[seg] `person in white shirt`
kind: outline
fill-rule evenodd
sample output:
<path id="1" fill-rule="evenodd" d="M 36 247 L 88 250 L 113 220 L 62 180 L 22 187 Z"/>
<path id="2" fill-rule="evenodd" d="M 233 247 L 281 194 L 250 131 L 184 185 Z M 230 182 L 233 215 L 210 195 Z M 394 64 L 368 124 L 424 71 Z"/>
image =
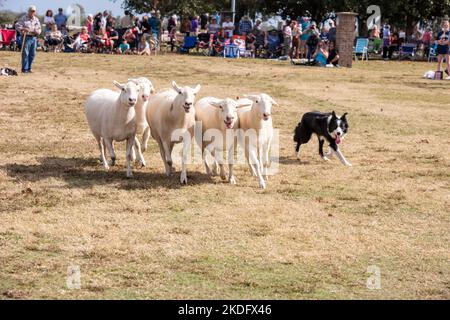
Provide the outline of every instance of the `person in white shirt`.
<path id="1" fill-rule="evenodd" d="M 226 17 L 225 20 L 222 25 L 223 32 L 227 34 L 229 38 L 232 38 L 234 31 L 235 27 L 233 22 L 232 22 L 230 17 Z"/>
<path id="2" fill-rule="evenodd" d="M 53 11 L 51 10 L 47 10 L 47 11 L 44 18 L 44 23 L 46 28 L 45 31 L 50 31 L 52 29 L 52 25 L 56 24 L 55 23 L 55 20 L 53 16 Z"/>

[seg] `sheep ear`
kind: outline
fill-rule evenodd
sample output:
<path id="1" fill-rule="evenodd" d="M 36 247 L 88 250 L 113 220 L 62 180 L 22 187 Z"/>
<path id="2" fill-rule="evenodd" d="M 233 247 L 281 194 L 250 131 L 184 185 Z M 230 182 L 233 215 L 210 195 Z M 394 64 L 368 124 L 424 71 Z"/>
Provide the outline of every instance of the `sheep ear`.
<path id="1" fill-rule="evenodd" d="M 126 87 L 124 85 L 119 83 L 120 82 L 114 81 L 113 80 L 113 84 L 119 89 L 122 90 Z"/>
<path id="2" fill-rule="evenodd" d="M 201 90 L 201 86 L 199 83 L 194 89 L 194 94 L 196 94 Z"/>
<path id="3" fill-rule="evenodd" d="M 151 87 L 150 93 L 152 94 L 156 93 L 156 89 L 152 86 Z"/>
<path id="4" fill-rule="evenodd" d="M 176 82 L 174 80 L 172 83 L 172 86 L 176 92 L 177 91 L 180 95 L 182 93 L 182 89 L 179 87 L 178 86 Z"/>
<path id="5" fill-rule="evenodd" d="M 271 97 L 270 96 L 271 103 L 276 106 L 279 106 L 279 104 Z"/>
<path id="6" fill-rule="evenodd" d="M 222 106 L 222 103 L 221 102 L 213 101 L 209 101 L 209 104 L 214 107 L 219 108 L 223 107 Z"/>
<path id="7" fill-rule="evenodd" d="M 251 107 L 253 105 L 245 101 L 239 101 L 237 104 L 237 108 Z"/>
<path id="8" fill-rule="evenodd" d="M 244 95 L 244 97 L 249 99 L 255 101 L 259 100 L 259 96 L 255 95 Z"/>

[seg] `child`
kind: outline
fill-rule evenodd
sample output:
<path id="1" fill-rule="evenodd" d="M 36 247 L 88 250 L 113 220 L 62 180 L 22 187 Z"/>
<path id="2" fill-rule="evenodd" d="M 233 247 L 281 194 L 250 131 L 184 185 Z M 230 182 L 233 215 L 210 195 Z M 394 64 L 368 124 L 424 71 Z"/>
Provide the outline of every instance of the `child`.
<path id="1" fill-rule="evenodd" d="M 121 44 L 120 45 L 118 49 L 118 53 L 121 54 L 129 54 L 131 53 L 130 46 L 127 42 L 127 40 L 125 39 L 123 39 Z"/>
<path id="2" fill-rule="evenodd" d="M 438 64 L 437 71 L 441 73 L 441 68 L 444 57 L 446 60 L 446 73 L 448 74 L 450 70 L 449 51 L 450 29 L 450 24 L 448 19 L 444 19 L 442 23 L 442 31 L 439 32 L 436 41 L 438 45 L 437 48 L 438 60 Z"/>
<path id="3" fill-rule="evenodd" d="M 150 50 L 150 46 L 145 37 L 143 36 L 142 36 L 139 43 L 138 50 L 138 55 L 145 55 L 149 56 L 151 52 Z"/>

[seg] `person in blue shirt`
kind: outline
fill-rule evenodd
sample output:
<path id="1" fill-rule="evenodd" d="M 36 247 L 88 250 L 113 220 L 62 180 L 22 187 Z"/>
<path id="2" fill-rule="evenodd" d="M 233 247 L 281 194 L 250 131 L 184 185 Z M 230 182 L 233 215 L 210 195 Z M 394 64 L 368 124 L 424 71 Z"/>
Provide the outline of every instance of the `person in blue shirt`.
<path id="1" fill-rule="evenodd" d="M 158 47 L 159 31 L 161 23 L 159 16 L 159 12 L 157 13 L 154 11 L 151 12 L 151 17 L 148 22 L 148 23 L 150 26 L 151 32 L 155 47 L 157 48 Z"/>
<path id="2" fill-rule="evenodd" d="M 66 15 L 64 15 L 62 7 L 58 9 L 58 14 L 54 16 L 54 18 L 55 22 L 58 27 L 58 28 L 60 31 L 62 26 L 67 24 L 67 21 L 68 19 Z"/>
<path id="3" fill-rule="evenodd" d="M 450 41 L 449 43 L 450 37 L 450 23 L 448 19 L 444 19 L 442 23 L 442 29 L 438 34 L 437 38 L 436 39 L 437 44 L 438 64 L 437 71 L 441 72 L 442 61 L 443 63 L 444 57 L 446 60 L 446 69 L 447 75 L 450 71 L 450 64 L 449 47 Z"/>

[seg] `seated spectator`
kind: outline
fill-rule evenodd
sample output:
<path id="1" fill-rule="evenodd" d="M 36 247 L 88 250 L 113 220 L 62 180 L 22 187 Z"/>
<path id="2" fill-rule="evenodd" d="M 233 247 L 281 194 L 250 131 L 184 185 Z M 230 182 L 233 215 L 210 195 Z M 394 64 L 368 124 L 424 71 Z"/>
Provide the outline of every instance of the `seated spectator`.
<path id="1" fill-rule="evenodd" d="M 63 36 L 61 31 L 59 31 L 57 25 L 53 23 L 51 30 L 46 32 L 46 42 L 47 46 L 53 50 L 54 52 L 58 52 L 58 47 L 62 44 L 63 40 Z"/>
<path id="2" fill-rule="evenodd" d="M 326 49 L 326 45 L 324 41 L 320 41 L 317 46 L 316 50 L 313 55 L 312 57 L 316 63 L 318 65 L 324 67 L 327 65 L 327 61 L 329 56 L 328 50 Z"/>
<path id="3" fill-rule="evenodd" d="M 282 46 L 281 45 L 281 41 L 278 33 L 277 30 L 271 30 L 267 36 L 268 56 L 268 58 L 274 58 L 278 57 L 281 53 Z"/>
<path id="4" fill-rule="evenodd" d="M 118 47 L 119 43 L 119 34 L 112 26 L 108 26 L 107 29 L 107 33 L 109 38 L 111 42 L 112 48 L 117 47 Z"/>
<path id="5" fill-rule="evenodd" d="M 99 34 L 95 36 L 95 41 L 97 49 L 98 54 L 99 53 L 105 49 L 105 48 L 109 50 L 112 54 L 113 52 L 113 44 L 110 40 L 108 34 L 105 30 L 106 29 L 101 28 L 99 31 Z"/>
<path id="6" fill-rule="evenodd" d="M 377 25 L 375 23 L 371 30 L 369 38 L 373 40 L 374 39 L 379 39 L 380 37 L 380 30 L 379 30 Z"/>
<path id="7" fill-rule="evenodd" d="M 145 37 L 141 37 L 140 42 L 139 40 L 138 51 L 138 55 L 145 55 L 149 56 L 151 54 L 150 45 L 148 41 L 147 41 Z"/>
<path id="8" fill-rule="evenodd" d="M 340 66 L 339 65 L 339 55 L 338 50 L 334 41 L 333 42 L 329 42 L 328 57 L 326 63 L 328 65 L 332 64 L 333 65 L 336 67 Z"/>
<path id="9" fill-rule="evenodd" d="M 132 52 L 129 44 L 128 44 L 126 39 L 123 39 L 122 42 L 118 48 L 117 53 L 122 54 L 131 54 Z"/>
<path id="10" fill-rule="evenodd" d="M 86 51 L 88 50 L 91 38 L 88 32 L 88 28 L 86 27 L 82 27 L 81 33 L 78 36 L 71 47 L 77 52 L 78 52 L 82 51 L 83 47 Z"/>
<path id="11" fill-rule="evenodd" d="M 131 28 L 126 30 L 123 36 L 123 39 L 127 41 L 127 43 L 130 47 L 130 49 L 131 51 L 135 51 L 137 48 L 137 44 L 136 39 L 137 41 L 137 36 L 134 31 L 133 33 L 133 28 Z"/>

